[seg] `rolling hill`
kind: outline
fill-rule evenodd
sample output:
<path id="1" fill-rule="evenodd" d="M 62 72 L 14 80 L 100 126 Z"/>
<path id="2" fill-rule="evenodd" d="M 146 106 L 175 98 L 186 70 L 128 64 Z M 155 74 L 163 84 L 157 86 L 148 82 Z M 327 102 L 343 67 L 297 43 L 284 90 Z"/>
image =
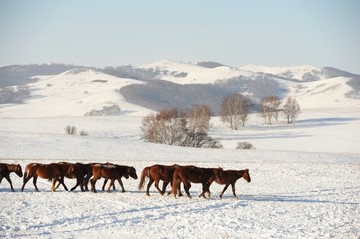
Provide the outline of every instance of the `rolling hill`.
<path id="1" fill-rule="evenodd" d="M 322 68 L 311 66 L 283 67 L 270 67 L 250 65 L 238 68 L 226 66 L 219 63 L 207 62 L 185 63 L 165 60 L 145 65 L 98 69 L 80 66 L 64 65 L 33 65 L 0 67 L 0 82 L 3 87 L 0 90 L 0 114 L 5 117 L 42 117 L 98 115 L 123 113 L 134 114 L 155 111 L 165 108 L 176 107 L 185 109 L 194 104 L 208 104 L 216 115 L 219 111 L 221 102 L 224 96 L 234 92 L 238 92 L 249 96 L 256 104 L 263 96 L 276 95 L 284 99 L 289 96 L 296 97 L 302 109 L 317 108 L 323 108 L 360 107 L 360 76 L 329 67 Z"/>

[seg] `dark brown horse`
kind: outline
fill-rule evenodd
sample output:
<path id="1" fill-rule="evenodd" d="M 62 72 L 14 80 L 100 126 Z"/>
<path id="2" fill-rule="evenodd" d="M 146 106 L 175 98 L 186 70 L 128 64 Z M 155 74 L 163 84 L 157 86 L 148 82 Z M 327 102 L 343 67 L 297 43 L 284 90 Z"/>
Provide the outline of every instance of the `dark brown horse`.
<path id="1" fill-rule="evenodd" d="M 108 163 L 90 163 L 84 164 L 85 169 L 86 171 L 86 175 L 83 181 L 83 183 L 85 191 L 89 191 L 88 186 L 88 184 L 90 180 L 93 175 L 92 171 L 92 167 L 95 165 L 104 165 L 102 166 L 111 165 L 115 165 L 115 164 L 107 162 Z M 106 184 L 108 180 L 106 179 L 105 178 L 102 188 L 103 192 L 104 191 Z M 113 185 L 113 189 L 115 190 L 115 185 Z"/>
<path id="2" fill-rule="evenodd" d="M 87 165 L 80 163 L 61 162 L 56 164 L 58 166 L 60 173 L 61 180 L 64 181 L 64 177 L 72 179 L 76 179 L 76 185 L 72 188 L 69 190 L 72 191 L 75 189 L 79 186 L 80 186 L 81 191 L 85 191 L 84 186 L 84 180 L 88 172 Z M 56 189 L 60 186 L 60 182 L 59 181 L 56 187 Z M 67 190 L 67 188 L 64 189 Z"/>
<path id="3" fill-rule="evenodd" d="M 218 184 L 225 185 L 224 189 L 223 190 L 220 195 L 220 198 L 222 198 L 222 196 L 227 189 L 230 184 L 232 187 L 233 195 L 237 198 L 238 198 L 235 192 L 235 185 L 236 181 L 240 178 L 242 178 L 248 182 L 251 182 L 251 178 L 249 173 L 249 169 L 244 169 L 246 170 L 224 170 L 220 171 L 219 175 L 217 176 L 215 180 Z"/>
<path id="4" fill-rule="evenodd" d="M 210 186 L 211 184 L 219 174 L 222 169 L 220 168 L 203 168 L 190 165 L 191 166 L 180 166 L 174 171 L 172 192 L 176 198 L 177 194 L 178 186 L 181 182 L 184 184 L 184 188 L 187 196 L 191 198 L 189 191 L 190 187 L 191 187 L 191 183 L 202 183 L 202 193 L 198 196 L 206 198 L 206 193 L 210 194 Z"/>
<path id="5" fill-rule="evenodd" d="M 169 183 L 172 185 L 174 170 L 180 166 L 176 164 L 169 166 L 156 164 L 149 167 L 145 167 L 142 172 L 141 175 L 139 186 L 138 185 L 139 190 L 143 189 L 145 182 L 146 177 L 149 177 L 149 181 L 147 185 L 146 194 L 148 196 L 150 196 L 149 191 L 149 189 L 154 182 L 155 182 L 155 187 L 161 195 L 164 195 L 166 188 Z M 162 190 L 160 190 L 159 185 L 159 181 L 161 180 L 163 181 L 163 185 Z M 179 194 L 179 196 L 183 196 L 180 190 L 180 183 L 178 186 Z"/>
<path id="6" fill-rule="evenodd" d="M 10 178 L 10 174 L 11 172 L 15 172 L 20 178 L 23 176 L 22 169 L 20 165 L 21 164 L 14 164 L 0 163 L 0 184 L 3 178 L 6 178 L 10 185 L 12 191 L 15 192 L 14 188 L 13 187 L 12 182 Z"/>
<path id="7" fill-rule="evenodd" d="M 112 180 L 111 181 L 107 191 L 110 192 L 110 189 L 113 185 L 115 180 L 118 180 L 122 188 L 122 192 L 126 192 L 125 191 L 121 178 L 124 177 L 127 179 L 130 177 L 134 178 L 132 179 L 137 179 L 138 177 L 136 173 L 136 171 L 134 167 L 118 165 L 106 165 L 96 164 L 92 166 L 92 170 L 93 178 L 90 180 L 91 184 L 91 190 L 92 192 L 96 192 L 95 185 L 97 180 L 101 178 Z"/>
<path id="8" fill-rule="evenodd" d="M 52 180 L 52 189 L 53 193 L 56 189 L 55 190 L 55 185 L 58 181 L 66 188 L 65 184 L 64 183 L 61 178 L 60 170 L 56 164 L 46 164 L 32 163 L 27 165 L 24 172 L 23 185 L 21 189 L 21 191 L 23 191 L 26 183 L 32 178 L 33 178 L 33 183 L 37 192 L 39 192 L 39 190 L 36 184 L 37 180 L 38 177 L 46 179 Z"/>

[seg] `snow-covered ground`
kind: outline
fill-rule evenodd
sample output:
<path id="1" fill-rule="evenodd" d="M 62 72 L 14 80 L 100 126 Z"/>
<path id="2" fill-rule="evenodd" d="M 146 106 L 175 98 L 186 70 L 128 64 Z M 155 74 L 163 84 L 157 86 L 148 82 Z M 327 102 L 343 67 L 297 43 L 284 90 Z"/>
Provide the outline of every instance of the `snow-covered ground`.
<path id="1" fill-rule="evenodd" d="M 124 113 L 120 116 L 106 117 L 64 117 L 26 118 L 20 117 L 0 118 L 0 162 L 19 163 L 24 167 L 31 162 L 54 162 L 66 160 L 72 162 L 112 162 L 135 167 L 139 176 L 144 167 L 157 163 L 169 165 L 175 163 L 183 165 L 191 164 L 206 167 L 222 167 L 226 169 L 240 169 L 249 168 L 252 181 L 248 183 L 241 179 L 236 184 L 238 199 L 233 198 L 230 187 L 220 200 L 219 195 L 223 187 L 215 183 L 211 185 L 211 199 L 198 198 L 201 188 L 195 183 L 191 188 L 192 199 L 185 197 L 176 199 L 171 196 L 160 196 L 152 186 L 149 197 L 137 189 L 139 180 L 124 179 L 126 193 L 118 191 L 107 193 L 100 190 L 102 183 L 101 179 L 97 184 L 98 193 L 82 192 L 78 189 L 73 192 L 65 192 L 61 186 L 56 193 L 51 192 L 50 181 L 38 179 L 40 193 L 36 193 L 31 181 L 27 183 L 24 193 L 20 191 L 22 180 L 14 174 L 10 176 L 17 192 L 12 192 L 5 178 L 0 185 L 0 238 L 279 238 L 360 238 L 360 147 L 358 139 L 360 134 L 360 108 L 305 110 L 297 122 L 291 126 L 280 122 L 274 125 L 262 125 L 259 118 L 252 116 L 246 128 L 238 131 L 231 131 L 216 118 L 212 120 L 213 128 L 210 135 L 221 139 L 225 149 L 198 149 L 149 144 L 142 141 L 140 128 L 142 117 Z M 88 136 L 66 136 L 64 129 L 69 124 L 87 132 Z M 234 150 L 238 141 L 249 141 L 257 150 Z M 69 186 L 75 185 L 75 180 L 66 179 L 65 183 Z"/>
<path id="2" fill-rule="evenodd" d="M 60 187 L 57 192 L 51 192 L 50 181 L 38 179 L 39 193 L 35 192 L 31 181 L 27 183 L 24 192 L 20 192 L 23 180 L 14 174 L 10 175 L 17 192 L 12 192 L 7 181 L 3 179 L 0 185 L 0 238 L 355 238 L 360 239 L 360 113 L 359 100 L 344 97 L 352 89 L 344 83 L 350 79 L 341 77 L 311 82 L 288 82 L 289 94 L 296 97 L 302 109 L 302 113 L 296 123 L 289 125 L 282 121 L 266 126 L 255 114 L 251 116 L 245 127 L 237 131 L 231 130 L 216 117 L 212 118 L 210 136 L 221 139 L 224 149 L 196 149 L 144 143 L 141 139 L 141 120 L 152 111 L 126 102 L 116 91 L 125 85 L 142 82 L 107 75 L 96 71 L 76 69 L 54 76 L 43 76 L 40 81 L 29 85 L 33 98 L 21 105 L 0 105 L 0 162 L 19 163 L 24 168 L 28 163 L 37 162 L 47 163 L 60 161 L 79 162 L 111 162 L 135 167 L 139 176 L 144 167 L 154 164 L 191 164 L 203 167 L 222 167 L 226 169 L 250 169 L 251 183 L 239 180 L 236 185 L 239 199 L 233 198 L 230 187 L 220 200 L 219 195 L 223 187 L 215 183 L 211 185 L 211 199 L 197 198 L 201 190 L 200 185 L 194 184 L 191 188 L 192 199 L 185 197 L 176 199 L 172 196 L 160 196 L 152 186 L 149 198 L 138 188 L 139 180 L 124 179 L 125 193 L 118 191 L 108 193 L 100 191 L 96 194 L 82 191 L 66 192 Z M 181 83 L 210 83 L 217 79 L 228 78 L 241 74 L 246 75 L 258 70 L 253 68 L 236 69 L 225 67 L 210 69 L 192 65 L 163 61 L 155 64 L 142 67 L 164 69 L 170 72 L 188 73 Z M 82 117 L 86 112 L 114 104 L 119 105 L 121 112 L 119 116 L 95 117 Z M 78 132 L 85 131 L 89 136 L 66 135 L 64 128 L 69 125 L 76 127 Z M 235 150 L 237 142 L 248 141 L 255 146 L 256 150 Z M 291 69 L 299 77 L 307 72 L 309 67 Z M 287 69 L 266 69 L 271 73 L 281 73 Z M 66 179 L 65 183 L 71 187 L 75 184 L 75 180 Z M 102 184 L 101 179 L 96 186 L 99 191 Z M 170 74 L 166 80 L 175 81 Z"/>

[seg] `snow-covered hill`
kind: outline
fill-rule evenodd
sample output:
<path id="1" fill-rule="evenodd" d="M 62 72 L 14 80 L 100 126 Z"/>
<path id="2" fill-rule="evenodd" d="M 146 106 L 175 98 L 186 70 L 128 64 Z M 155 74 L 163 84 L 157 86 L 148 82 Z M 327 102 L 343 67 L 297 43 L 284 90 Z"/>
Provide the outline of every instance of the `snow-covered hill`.
<path id="1" fill-rule="evenodd" d="M 98 71 L 87 69 L 77 68 L 52 76 L 34 76 L 41 79 L 34 83 L 28 85 L 30 89 L 32 97 L 23 104 L 15 105 L 3 105 L 0 109 L 2 117 L 44 117 L 83 116 L 93 110 L 101 110 L 105 107 L 110 107 L 114 105 L 119 106 L 122 112 L 135 114 L 140 111 L 151 112 L 136 105 L 126 102 L 117 90 L 124 86 L 131 84 L 138 84 L 143 82 L 137 80 L 120 78 L 102 73 Z"/>
<path id="2" fill-rule="evenodd" d="M 221 66 L 214 68 L 210 68 L 199 66 L 195 64 L 186 63 L 182 63 L 168 60 L 161 60 L 163 61 L 155 62 L 150 64 L 139 66 L 137 67 L 147 69 L 151 69 L 159 72 L 159 78 L 163 80 L 170 81 L 174 83 L 181 84 L 204 84 L 213 83 L 217 80 L 228 79 L 234 77 L 241 76 L 250 76 L 254 73 L 243 70 L 226 66 Z"/>
<path id="3" fill-rule="evenodd" d="M 142 97 L 142 102 L 155 100 L 162 103 L 161 107 L 166 107 L 166 102 L 171 101 L 162 94 L 168 90 L 167 97 L 177 94 L 176 92 L 189 92 L 193 94 L 206 95 L 207 99 L 221 99 L 226 92 L 238 92 L 241 88 L 241 93 L 245 93 L 255 97 L 254 92 L 257 94 L 255 100 L 259 100 L 264 89 L 272 89 L 269 94 L 279 94 L 284 99 L 289 96 L 295 97 L 303 109 L 346 107 L 360 107 L 359 83 L 358 76 L 332 68 L 322 68 L 311 66 L 285 67 L 270 67 L 249 65 L 239 68 L 235 68 L 213 63 L 208 63 L 213 67 L 204 67 L 208 64 L 186 63 L 165 60 L 141 66 L 131 66 L 126 68 L 127 71 L 119 75 L 132 75 L 136 80 L 103 73 L 104 70 L 79 67 L 54 75 L 34 75 L 27 85 L 30 90 L 30 97 L 21 104 L 0 104 L 0 113 L 1 117 L 48 117 L 81 116 L 93 111 L 101 111 L 106 107 L 116 106 L 120 108 L 123 113 L 139 114 L 141 112 L 151 112 L 151 109 L 144 111 L 144 106 L 148 107 L 151 103 L 140 106 L 131 102 L 141 102 L 136 97 Z M 121 88 L 142 83 L 143 89 L 130 91 L 131 97 L 124 98 L 120 93 Z M 174 83 L 166 89 L 161 88 L 162 85 L 155 85 L 153 78 Z M 194 104 L 206 104 L 206 102 L 192 102 L 190 96 L 182 93 L 187 100 L 186 108 Z M 204 92 L 205 88 L 198 88 L 203 84 L 212 84 L 214 87 L 207 87 L 208 94 Z M 151 88 L 152 98 L 145 95 L 151 90 L 147 86 Z M 189 90 L 193 84 L 197 85 L 197 89 Z M 214 109 L 218 109 L 221 102 L 215 104 Z M 21 70 L 21 66 L 16 66 L 15 72 Z M 27 65 L 27 72 L 32 72 L 31 67 Z M 232 87 L 231 82 L 236 82 L 236 87 Z M 45 72 L 51 72 L 48 65 Z M 180 99 L 182 95 L 177 95 L 176 100 Z M 38 66 L 36 72 L 41 72 Z M 348 84 L 351 79 L 353 84 Z M 168 105 L 174 105 L 173 101 Z M 198 96 L 193 99 L 199 100 Z M 188 88 L 178 88 L 184 86 Z M 2 92 L 0 90 L 0 100 Z M 155 109 L 160 107 L 151 107 Z"/>

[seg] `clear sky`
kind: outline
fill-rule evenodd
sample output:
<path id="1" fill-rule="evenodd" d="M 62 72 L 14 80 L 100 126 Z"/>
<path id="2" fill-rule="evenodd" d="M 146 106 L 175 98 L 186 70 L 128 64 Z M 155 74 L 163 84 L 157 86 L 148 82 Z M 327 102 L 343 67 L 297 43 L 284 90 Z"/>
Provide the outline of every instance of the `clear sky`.
<path id="1" fill-rule="evenodd" d="M 26 1 L 12 0 L 0 0 L 0 65 L 39 63 L 57 63 L 78 64 L 97 67 L 127 65 L 141 65 L 165 59 L 187 62 L 204 60 L 220 62 L 235 67 L 251 64 L 273 66 L 288 66 L 301 65 L 330 66 L 360 74 L 360 1 L 354 0 L 268 0 L 258 1 L 226 0 L 222 1 L 202 0 L 163 1 L 157 0 L 131 1 L 111 0 L 63 0 L 59 1 L 39 0 Z"/>

